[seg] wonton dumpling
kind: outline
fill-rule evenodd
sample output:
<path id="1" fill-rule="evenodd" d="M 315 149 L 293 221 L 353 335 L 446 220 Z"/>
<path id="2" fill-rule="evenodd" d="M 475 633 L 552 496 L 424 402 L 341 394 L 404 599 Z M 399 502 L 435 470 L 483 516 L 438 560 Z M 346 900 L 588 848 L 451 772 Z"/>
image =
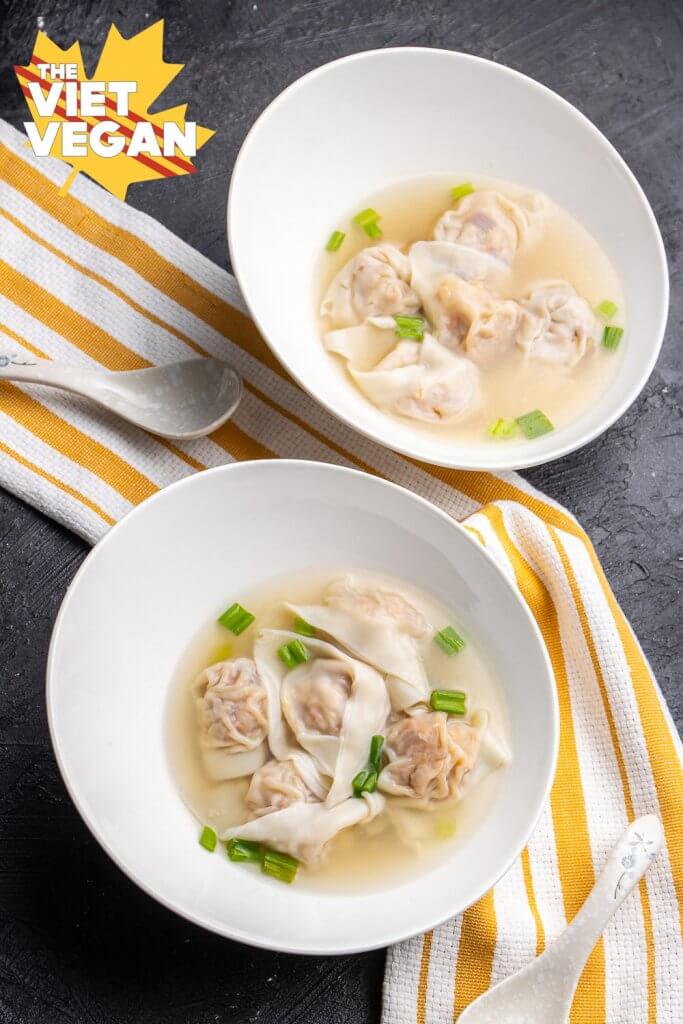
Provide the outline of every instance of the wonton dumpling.
<path id="1" fill-rule="evenodd" d="M 400 631 L 416 638 L 424 637 L 430 630 L 430 625 L 423 615 L 400 594 L 392 591 L 384 590 L 369 583 L 363 583 L 352 576 L 346 576 L 335 581 L 326 589 L 323 600 L 327 605 L 366 616 L 375 620 L 395 624 Z"/>
<path id="2" fill-rule="evenodd" d="M 444 275 L 435 289 L 431 302 L 435 335 L 440 342 L 451 350 L 460 350 L 478 361 L 487 361 L 514 348 L 520 312 L 520 306 L 513 300 L 495 298 L 481 280 L 467 281 L 454 275 Z"/>
<path id="3" fill-rule="evenodd" d="M 380 774 L 379 788 L 387 794 L 411 798 L 420 806 L 427 808 L 436 802 L 448 799 L 459 800 L 465 791 L 468 776 L 477 761 L 488 724 L 488 714 L 478 710 L 469 722 L 449 716 L 442 712 L 426 712 L 399 719 L 389 729 L 386 735 L 385 750 L 389 763 Z"/>
<path id="4" fill-rule="evenodd" d="M 289 671 L 277 654 L 278 648 L 291 640 L 302 640 L 299 635 L 279 630 L 263 630 L 256 639 L 254 655 L 269 695 L 269 707 L 273 708 L 269 740 L 272 752 L 280 760 L 301 758 L 294 741 L 310 754 L 323 773 L 333 779 L 325 802 L 332 806 L 351 795 L 353 778 L 366 765 L 372 736 L 382 732 L 390 711 L 390 704 L 384 679 L 374 668 L 349 656 L 328 643 L 314 638 L 305 638 L 305 644 L 311 656 L 310 660 Z"/>
<path id="5" fill-rule="evenodd" d="M 316 630 L 339 644 L 353 655 L 372 665 L 386 676 L 386 685 L 394 710 L 401 710 L 429 700 L 430 687 L 415 638 L 402 628 L 402 623 L 390 618 L 378 618 L 367 614 L 362 607 L 346 607 L 344 601 L 335 603 L 333 593 L 333 602 L 320 605 L 301 606 L 287 605 L 291 610 L 313 626 Z"/>
<path id="6" fill-rule="evenodd" d="M 490 362 L 498 356 L 514 349 L 520 317 L 519 304 L 513 300 L 504 300 L 494 300 L 482 308 L 478 316 L 472 323 L 465 339 L 464 346 L 467 355 L 478 362 Z"/>
<path id="7" fill-rule="evenodd" d="M 444 422 L 457 419 L 472 409 L 479 399 L 479 381 L 477 368 L 468 360 L 462 358 L 440 344 L 430 334 L 425 334 L 422 342 L 403 341 L 370 372 L 351 371 L 354 380 L 373 403 L 395 413 L 427 422 Z"/>
<path id="8" fill-rule="evenodd" d="M 250 820 L 283 809 L 297 802 L 319 802 L 327 797 L 327 789 L 311 758 L 307 766 L 305 756 L 301 755 L 297 760 L 289 759 L 284 761 L 270 760 L 257 770 L 252 777 L 245 799 Z"/>
<path id="9" fill-rule="evenodd" d="M 411 267 L 411 284 L 418 296 L 430 323 L 436 325 L 440 311 L 440 304 L 436 298 L 436 292 L 444 278 L 453 276 L 468 282 L 481 282 L 489 286 L 499 281 L 510 272 L 508 266 L 498 258 L 465 246 L 447 241 L 418 241 L 411 246 L 408 255 Z"/>
<path id="10" fill-rule="evenodd" d="M 512 260 L 518 248 L 527 238 L 531 228 L 542 210 L 542 198 L 537 194 L 530 194 L 514 201 L 494 190 L 480 190 L 471 193 L 459 201 L 456 207 L 445 212 L 437 223 L 434 232 L 434 239 L 460 244 L 494 256 L 509 264 Z"/>
<path id="11" fill-rule="evenodd" d="M 371 820 L 384 809 L 385 802 L 382 796 L 377 792 L 370 794 L 364 793 L 361 798 L 352 797 L 332 807 L 322 803 L 297 801 L 282 809 L 264 815 L 244 824 L 233 827 L 221 834 L 221 840 L 236 838 L 263 843 L 273 849 L 294 857 L 309 868 L 319 867 L 325 856 L 328 843 L 342 830 Z"/>
<path id="12" fill-rule="evenodd" d="M 388 242 L 362 249 L 340 270 L 331 283 L 323 300 L 320 311 L 321 316 L 330 318 L 335 326 L 342 327 L 362 323 L 367 317 L 386 316 L 416 313 L 420 306 L 420 300 L 409 284 L 411 269 L 408 257 L 397 247 Z"/>
<path id="13" fill-rule="evenodd" d="M 529 358 L 570 367 L 574 365 L 584 356 L 596 334 L 596 318 L 588 302 L 577 294 L 571 284 L 565 281 L 547 281 L 537 286 L 521 304 L 523 313 L 517 338 L 517 342 Z"/>
<path id="14" fill-rule="evenodd" d="M 212 665 L 201 673 L 194 684 L 200 735 L 200 746 L 203 762 L 209 776 L 214 779 L 228 779 L 250 774 L 262 765 L 267 757 L 265 739 L 268 729 L 268 717 L 266 692 L 254 662 L 248 658 L 237 658 Z"/>

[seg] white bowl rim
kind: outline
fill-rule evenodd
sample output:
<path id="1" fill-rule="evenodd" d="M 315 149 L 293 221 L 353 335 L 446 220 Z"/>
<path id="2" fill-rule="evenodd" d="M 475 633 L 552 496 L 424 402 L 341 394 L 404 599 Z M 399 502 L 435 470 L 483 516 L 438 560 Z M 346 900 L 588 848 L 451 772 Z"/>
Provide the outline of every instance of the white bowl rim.
<path id="1" fill-rule="evenodd" d="M 346 955 L 374 950 L 406 940 L 433 928 L 468 909 L 495 886 L 518 859 L 535 829 L 548 799 L 556 775 L 560 734 L 559 704 L 552 664 L 538 624 L 519 591 L 486 548 L 477 541 L 457 520 L 425 498 L 395 483 L 353 468 L 301 459 L 271 459 L 223 464 L 183 478 L 161 489 L 130 511 L 110 529 L 88 554 L 69 585 L 53 626 L 46 667 L 46 708 L 51 743 L 59 771 L 67 791 L 85 825 L 100 846 L 122 872 L 145 893 L 167 909 L 196 925 L 221 936 L 254 947 L 287 953 L 319 956 Z M 496 876 L 486 880 L 464 905 L 448 908 L 438 920 L 430 919 L 371 944 L 353 943 L 322 950 L 290 940 L 286 942 L 264 939 L 231 926 L 207 921 L 202 916 L 166 897 L 128 867 L 89 816 L 78 796 L 77 785 L 69 776 L 60 754 L 53 711 L 54 687 L 54 664 L 62 627 L 79 580 L 101 547 L 108 544 L 129 520 L 142 514 L 148 506 L 168 499 L 169 493 L 192 486 L 194 480 L 207 474 L 236 473 L 247 470 L 254 465 L 295 466 L 316 467 L 321 471 L 371 479 L 378 487 L 389 488 L 426 507 L 456 530 L 494 566 L 502 587 L 507 588 L 525 615 L 544 661 L 552 711 L 552 734 L 549 740 L 550 766 L 542 793 L 537 796 L 535 808 L 523 836 L 513 850 L 507 863 Z M 362 899 L 362 893 L 351 895 L 350 899 Z"/>
<path id="2" fill-rule="evenodd" d="M 258 116 L 245 136 L 235 161 L 229 185 L 227 207 L 227 229 L 228 249 L 232 268 L 250 315 L 263 339 L 293 379 L 317 402 L 338 419 L 362 435 L 405 456 L 425 461 L 424 454 L 417 452 L 408 445 L 399 445 L 380 438 L 378 434 L 361 428 L 356 422 L 320 400 L 269 337 L 253 305 L 240 265 L 238 250 L 232 234 L 233 211 L 237 183 L 245 153 L 252 137 L 274 109 L 292 93 L 334 66 L 392 53 L 434 53 L 476 64 L 491 65 L 509 76 L 524 80 L 562 105 L 605 147 L 630 182 L 642 206 L 652 230 L 658 256 L 657 272 L 661 278 L 664 294 L 654 343 L 640 373 L 622 399 L 599 426 L 587 431 L 584 435 L 560 445 L 549 454 L 519 460 L 502 457 L 483 466 L 475 459 L 459 455 L 453 459 L 430 459 L 429 464 L 446 468 L 494 472 L 513 471 L 550 463 L 586 446 L 610 428 L 633 404 L 645 387 L 653 371 L 662 348 L 669 313 L 670 291 L 668 267 L 663 239 L 651 206 L 641 185 L 616 148 L 588 117 L 558 93 L 529 76 L 504 64 L 460 51 L 436 47 L 408 46 L 377 48 L 357 52 L 325 63 L 301 76 L 279 93 Z"/>

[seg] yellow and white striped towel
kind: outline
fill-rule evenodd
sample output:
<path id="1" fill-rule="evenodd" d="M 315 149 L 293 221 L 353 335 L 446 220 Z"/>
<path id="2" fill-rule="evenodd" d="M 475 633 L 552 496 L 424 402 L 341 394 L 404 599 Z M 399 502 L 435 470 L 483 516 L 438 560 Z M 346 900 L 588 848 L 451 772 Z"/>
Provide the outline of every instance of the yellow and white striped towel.
<path id="1" fill-rule="evenodd" d="M 74 398 L 44 389 L 8 384 L 0 385 L 0 483 L 94 543 L 126 512 L 161 487 L 194 471 L 238 459 L 290 456 L 360 467 L 417 491 L 466 524 L 516 582 L 539 622 L 555 668 L 561 715 L 559 767 L 551 799 L 525 852 L 497 887 L 457 919 L 389 951 L 384 996 L 384 1024 L 447 1024 L 477 995 L 540 952 L 576 913 L 613 843 L 630 818 L 650 811 L 662 816 L 667 844 L 633 897 L 619 911 L 590 960 L 579 987 L 572 1015 L 572 1024 L 679 1024 L 683 1019 L 683 963 L 680 920 L 683 847 L 681 747 L 646 660 L 610 590 L 591 545 L 574 518 L 514 474 L 464 473 L 422 465 L 374 445 L 330 416 L 289 379 L 250 323 L 234 279 L 156 223 L 80 177 L 66 196 L 58 193 L 69 169 L 57 161 L 33 158 L 20 133 L 0 122 L 0 353 L 61 359 L 72 364 L 131 369 L 204 353 L 229 358 L 245 377 L 245 395 L 236 417 L 208 439 L 179 444 L 154 439 Z"/>

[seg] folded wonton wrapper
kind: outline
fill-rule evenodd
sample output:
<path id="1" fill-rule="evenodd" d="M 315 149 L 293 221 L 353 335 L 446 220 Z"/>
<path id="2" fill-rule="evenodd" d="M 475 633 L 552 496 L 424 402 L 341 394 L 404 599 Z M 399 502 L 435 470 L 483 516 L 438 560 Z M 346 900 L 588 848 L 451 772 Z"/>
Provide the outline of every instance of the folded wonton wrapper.
<path id="1" fill-rule="evenodd" d="M 254 648 L 254 658 L 268 695 L 270 748 L 276 759 L 300 761 L 300 747 L 308 752 L 322 772 L 333 780 L 325 802 L 332 807 L 352 794 L 352 780 L 367 764 L 372 735 L 382 733 L 391 708 L 384 679 L 376 669 L 346 654 L 330 643 L 281 630 L 262 630 L 257 637 Z M 278 649 L 292 640 L 303 641 L 311 656 L 310 660 L 290 670 L 278 656 Z"/>
<path id="2" fill-rule="evenodd" d="M 333 605 L 324 604 L 303 606 L 287 605 L 294 613 L 312 625 L 315 629 L 338 643 L 352 654 L 368 663 L 386 675 L 386 686 L 393 709 L 398 710 L 423 702 L 428 702 L 431 690 L 416 640 L 401 630 L 395 623 L 375 619 L 359 610 L 353 611 Z"/>
<path id="3" fill-rule="evenodd" d="M 371 820 L 384 809 L 385 801 L 381 794 L 376 792 L 371 794 L 363 793 L 362 798 L 351 797 L 333 806 L 322 803 L 296 802 L 285 808 L 264 815 L 242 825 L 234 826 L 221 834 L 221 840 L 233 838 L 259 842 L 280 852 L 289 854 L 310 868 L 318 867 L 324 858 L 327 844 L 342 830 Z"/>
<path id="4" fill-rule="evenodd" d="M 350 367 L 351 374 L 361 389 L 374 404 L 401 415 L 428 422 L 448 422 L 462 417 L 479 403 L 479 376 L 477 367 L 470 361 L 449 350 L 429 334 L 425 334 L 421 342 L 403 341 L 371 371 L 359 372 Z"/>
<path id="5" fill-rule="evenodd" d="M 348 574 L 330 583 L 323 594 L 323 601 L 325 605 L 352 612 L 357 615 L 361 614 L 375 621 L 388 624 L 413 637 L 421 639 L 433 630 L 423 614 L 400 593 L 380 587 L 370 579 L 364 579 L 357 574 Z"/>

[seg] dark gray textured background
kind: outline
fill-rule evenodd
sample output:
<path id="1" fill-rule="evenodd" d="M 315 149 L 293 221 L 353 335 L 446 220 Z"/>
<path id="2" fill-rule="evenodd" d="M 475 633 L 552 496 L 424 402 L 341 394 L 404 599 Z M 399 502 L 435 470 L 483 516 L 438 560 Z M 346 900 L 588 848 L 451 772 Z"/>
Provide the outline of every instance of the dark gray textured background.
<path id="1" fill-rule="evenodd" d="M 441 46 L 475 53 L 515 67 L 552 87 L 586 113 L 619 149 L 645 188 L 663 231 L 671 270 L 672 304 L 664 351 L 644 393 L 627 415 L 600 440 L 562 461 L 527 473 L 534 484 L 575 511 L 593 538 L 607 574 L 648 655 L 679 725 L 683 724 L 681 618 L 683 428 L 680 419 L 683 295 L 680 285 L 680 240 L 683 223 L 683 4 L 658 1 L 575 2 L 515 0 L 296 2 L 165 2 L 158 0 L 99 2 L 0 0 L 0 114 L 17 125 L 28 116 L 10 65 L 28 61 L 40 16 L 48 33 L 63 47 L 79 38 L 91 72 L 111 20 L 128 36 L 161 17 L 166 17 L 166 56 L 187 68 L 162 98 L 164 107 L 190 99 L 190 115 L 219 132 L 199 155 L 197 176 L 131 187 L 127 201 L 151 214 L 219 264 L 226 265 L 224 207 L 230 171 L 244 135 L 257 114 L 286 85 L 316 65 L 354 51 L 388 45 Z M 0 1024 L 226 1022 L 358 1024 L 378 1020 L 383 953 L 331 959 L 297 958 L 256 951 L 206 934 L 161 908 L 136 889 L 106 858 L 89 834 L 66 796 L 50 747 L 44 710 L 43 679 L 50 629 L 64 591 L 87 552 L 84 543 L 0 491 Z"/>

